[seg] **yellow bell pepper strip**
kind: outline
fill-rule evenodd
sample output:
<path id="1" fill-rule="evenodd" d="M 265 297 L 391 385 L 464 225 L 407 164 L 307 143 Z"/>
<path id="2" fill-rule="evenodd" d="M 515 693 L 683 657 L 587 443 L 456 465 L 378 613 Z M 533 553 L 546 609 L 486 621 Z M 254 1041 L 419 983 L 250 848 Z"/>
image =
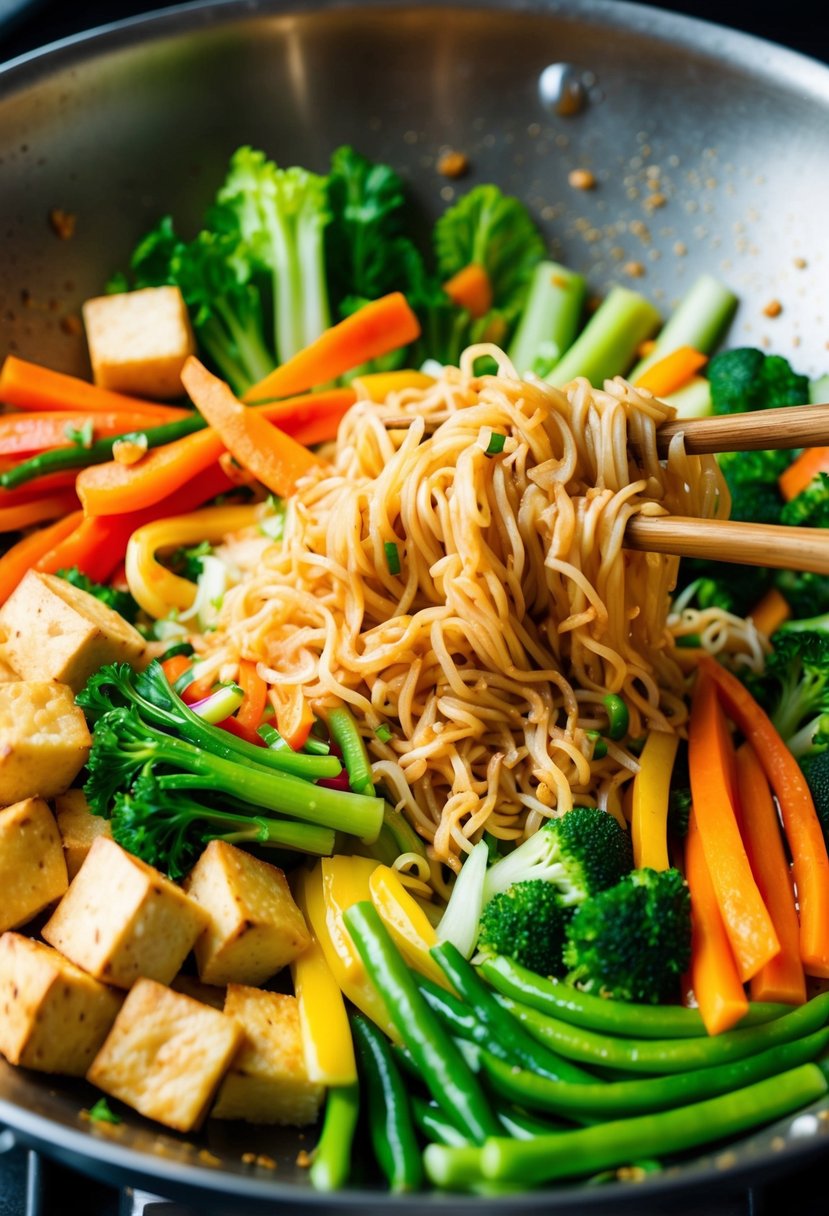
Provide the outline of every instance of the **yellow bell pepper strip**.
<path id="1" fill-rule="evenodd" d="M 396 873 L 389 866 L 381 865 L 374 870 L 369 880 L 369 887 L 372 901 L 398 949 L 412 968 L 448 990 L 452 987 L 430 953 L 431 948 L 437 944 L 436 932 L 423 910 L 403 885 Z"/>
<path id="2" fill-rule="evenodd" d="M 397 1041 L 399 1037 L 394 1030 L 382 1000 L 368 980 L 364 967 L 342 922 L 342 903 L 349 907 L 355 890 L 363 890 L 369 899 L 368 876 L 376 863 L 364 858 L 337 857 L 333 875 L 329 874 L 329 895 L 325 897 L 322 867 L 318 864 L 301 876 L 296 885 L 296 899 L 323 952 L 329 967 L 345 997 Z M 357 867 L 353 867 L 349 881 L 349 867 L 343 863 L 361 862 L 362 888 L 356 880 Z"/>
<path id="3" fill-rule="evenodd" d="M 678 745 L 678 735 L 651 730 L 640 757 L 640 769 L 633 782 L 631 830 L 635 864 L 636 868 L 668 869 L 670 864 L 667 843 L 667 826 L 668 804 L 671 776 Z"/>
<path id="4" fill-rule="evenodd" d="M 307 1073 L 311 1081 L 330 1087 L 348 1086 L 356 1082 L 357 1077 L 354 1047 L 342 992 L 330 968 L 319 942 L 312 933 L 311 944 L 290 964 L 295 995 L 297 1000 L 302 1041 Z"/>
<path id="5" fill-rule="evenodd" d="M 262 510 L 258 504 L 207 508 L 178 517 L 163 519 L 147 524 L 133 533 L 128 543 L 125 561 L 125 573 L 130 592 L 143 610 L 157 619 L 167 616 L 172 608 L 183 612 L 192 607 L 198 590 L 194 583 L 174 574 L 159 563 L 156 554 L 162 548 L 193 544 L 203 541 L 221 541 L 225 535 L 255 525 Z"/>
<path id="6" fill-rule="evenodd" d="M 435 378 L 421 371 L 408 369 L 389 372 L 371 373 L 355 377 L 352 381 L 352 386 L 360 396 L 378 404 L 384 403 L 390 394 L 411 389 L 427 389 L 435 383 Z"/>

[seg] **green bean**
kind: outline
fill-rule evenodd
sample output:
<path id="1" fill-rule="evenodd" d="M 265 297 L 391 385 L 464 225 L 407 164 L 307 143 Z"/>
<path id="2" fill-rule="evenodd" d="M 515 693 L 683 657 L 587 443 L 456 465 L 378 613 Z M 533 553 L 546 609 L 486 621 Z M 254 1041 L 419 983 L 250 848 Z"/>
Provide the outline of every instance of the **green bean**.
<path id="1" fill-rule="evenodd" d="M 642 1159 L 643 1151 L 660 1158 L 722 1140 L 792 1113 L 825 1095 L 829 1086 L 821 1070 L 815 1064 L 807 1064 L 733 1092 L 676 1109 L 523 1140 L 504 1137 L 491 1138 L 483 1147 L 468 1146 L 460 1150 L 440 1145 L 429 1145 L 424 1154 L 424 1164 L 428 1180 L 445 1189 L 473 1189 L 480 1177 L 503 1183 L 514 1182 L 519 1185 L 537 1185 L 594 1173 Z"/>
<path id="2" fill-rule="evenodd" d="M 500 1126 L 489 1106 L 479 1081 L 459 1055 L 451 1039 L 417 987 L 415 979 L 393 942 L 373 905 L 367 901 L 360 901 L 345 911 L 344 920 L 372 983 L 383 998 L 390 1018 L 417 1065 L 423 1082 L 449 1118 L 475 1143 L 481 1143 L 489 1136 L 497 1133 Z"/>
<path id="3" fill-rule="evenodd" d="M 543 1046 L 539 1052 L 539 1041 L 525 1030 L 519 1021 L 505 1014 L 498 1000 L 452 943 L 444 941 L 430 951 L 460 996 L 467 1002 L 475 1020 L 483 1025 L 489 1033 L 489 1043 L 496 1039 L 500 1046 L 495 1054 L 502 1055 L 501 1048 L 513 1062 L 549 1078 L 574 1082 L 591 1082 L 595 1079 L 588 1073 Z M 459 1021 L 453 1028 L 453 1032 L 467 1038 Z M 444 1001 L 445 1016 L 451 1016 L 452 1007 Z M 483 1044 L 483 1036 L 473 1040 Z M 437 999 L 432 996 L 430 1002 Z"/>
<path id="4" fill-rule="evenodd" d="M 352 1019 L 352 1030 L 366 1098 L 370 1134 L 375 1157 L 393 1192 L 397 1193 L 416 1190 L 422 1185 L 423 1177 L 420 1148 L 415 1132 L 405 1085 L 385 1038 L 367 1018 L 355 1013 Z"/>
<path id="5" fill-rule="evenodd" d="M 87 448 L 75 445 L 50 449 L 26 460 L 0 474 L 0 488 L 12 489 L 44 475 L 66 469 L 83 468 L 111 460 L 115 442 L 126 437 L 117 435 L 96 441 Z M 148 449 L 168 443 L 205 428 L 207 424 L 201 415 L 194 413 L 192 417 L 154 427 L 126 432 L 128 436 L 145 435 Z"/>
<path id="6" fill-rule="evenodd" d="M 322 1191 L 335 1191 L 345 1186 L 349 1180 L 351 1164 L 352 1146 L 359 1113 L 359 1086 L 355 1083 L 347 1086 L 329 1088 L 327 1096 L 322 1132 L 314 1153 L 309 1175 L 313 1188 Z"/>
<path id="7" fill-rule="evenodd" d="M 479 965 L 479 972 L 499 993 L 569 1023 L 610 1034 L 648 1039 L 706 1037 L 707 1032 L 698 1010 L 670 1005 L 655 1006 L 629 1003 L 605 998 L 586 993 L 561 980 L 543 977 L 504 956 L 488 956 Z M 752 1002 L 747 1013 L 740 1023 L 740 1029 L 770 1021 L 792 1011 L 790 1005 Z"/>
<path id="8" fill-rule="evenodd" d="M 572 1124 L 541 1119 L 518 1108 L 512 1104 L 495 1106 L 496 1113 L 504 1128 L 509 1134 L 518 1139 L 527 1139 L 538 1135 L 549 1134 L 564 1130 L 570 1130 Z"/>
<path id="9" fill-rule="evenodd" d="M 457 1147 L 466 1145 L 470 1142 L 450 1121 L 445 1118 L 437 1105 L 424 1099 L 418 1095 L 413 1095 L 410 1100 L 413 1117 L 418 1128 L 428 1141 Z"/>
<path id="10" fill-rule="evenodd" d="M 568 1058 L 587 1064 L 600 1064 L 636 1073 L 655 1074 L 673 1074 L 736 1061 L 816 1032 L 829 1021 L 829 991 L 772 1021 L 758 1026 L 727 1031 L 714 1037 L 672 1040 L 615 1038 L 574 1026 L 503 997 L 497 998 L 500 1004 L 520 1020 L 530 1034 Z"/>
<path id="11" fill-rule="evenodd" d="M 353 716 L 347 707 L 342 706 L 329 710 L 326 717 L 327 725 L 333 740 L 339 746 L 348 777 L 351 790 L 357 793 L 373 796 L 375 792 L 372 776 L 371 765 L 364 741 Z"/>
<path id="12" fill-rule="evenodd" d="M 614 1119 L 674 1108 L 729 1092 L 814 1060 L 829 1047 L 829 1028 L 735 1062 L 661 1077 L 584 1085 L 574 1085 L 539 1077 L 526 1070 L 515 1069 L 486 1052 L 481 1052 L 481 1066 L 491 1089 L 501 1097 L 525 1107 L 571 1118 L 584 1116 L 598 1120 Z"/>

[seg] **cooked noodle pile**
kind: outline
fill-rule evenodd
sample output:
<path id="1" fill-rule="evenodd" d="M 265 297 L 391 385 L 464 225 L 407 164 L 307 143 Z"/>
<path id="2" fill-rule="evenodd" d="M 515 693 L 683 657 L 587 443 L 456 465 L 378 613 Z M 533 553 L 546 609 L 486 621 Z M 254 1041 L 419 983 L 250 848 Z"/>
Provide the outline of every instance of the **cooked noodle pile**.
<path id="1" fill-rule="evenodd" d="M 577 803 L 595 803 L 618 815 L 623 784 L 637 771 L 636 755 L 611 742 L 604 757 L 594 759 L 595 732 L 607 727 L 603 695 L 621 693 L 630 709 L 630 739 L 654 729 L 681 729 L 687 714 L 681 673 L 667 619 L 678 559 L 623 549 L 625 526 L 633 514 L 727 515 L 728 495 L 713 457 L 689 457 L 678 440 L 663 464 L 656 455 L 655 431 L 670 409 L 619 379 L 600 392 L 581 379 L 562 392 L 540 382 L 521 382 L 499 349 L 476 346 L 431 388 L 398 392 L 381 405 L 359 399 L 342 423 L 330 464 L 306 479 L 288 504 L 284 541 L 268 548 L 257 568 L 226 596 L 219 629 L 202 640 L 203 655 L 224 673 L 242 656 L 259 661 L 261 674 L 276 687 L 300 686 L 316 712 L 342 701 L 351 706 L 364 731 L 378 784 L 433 846 L 433 857 L 455 867 L 484 829 L 500 838 L 520 838 Z M 485 353 L 497 359 L 498 375 L 476 378 L 472 367 Z M 500 454 L 486 454 L 493 434 L 507 436 Z M 383 723 L 392 730 L 386 742 L 374 733 Z M 392 418 L 412 421 L 393 430 L 383 420 Z"/>

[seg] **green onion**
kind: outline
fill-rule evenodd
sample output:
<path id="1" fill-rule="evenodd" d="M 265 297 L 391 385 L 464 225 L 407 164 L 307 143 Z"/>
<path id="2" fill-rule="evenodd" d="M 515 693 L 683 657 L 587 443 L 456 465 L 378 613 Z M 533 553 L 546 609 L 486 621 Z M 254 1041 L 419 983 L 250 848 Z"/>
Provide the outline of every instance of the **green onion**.
<path id="1" fill-rule="evenodd" d="M 387 743 L 392 739 L 393 733 L 388 725 L 388 724 L 383 723 L 376 728 L 374 733 L 380 742 Z"/>
<path id="2" fill-rule="evenodd" d="M 89 449 L 92 445 L 94 439 L 93 422 L 91 418 L 86 420 L 80 428 L 76 429 L 67 424 L 64 429 L 64 433 L 68 439 L 74 446 L 85 449 Z"/>
<path id="3" fill-rule="evenodd" d="M 348 777 L 351 790 L 359 794 L 370 796 L 374 794 L 371 765 L 366 748 L 355 719 L 347 707 L 341 706 L 328 711 L 327 724 L 332 738 L 340 749 Z"/>
<path id="4" fill-rule="evenodd" d="M 302 750 L 309 754 L 320 755 L 329 755 L 331 748 L 328 742 L 311 734 L 306 741 Z"/>
<path id="5" fill-rule="evenodd" d="M 507 435 L 497 432 L 492 431 L 490 437 L 489 442 L 485 450 L 485 455 L 492 456 L 499 454 L 503 451 Z"/>
<path id="6" fill-rule="evenodd" d="M 389 572 L 393 575 L 398 575 L 401 570 L 401 564 L 398 544 L 395 542 L 384 542 L 384 549 Z"/>
<path id="7" fill-rule="evenodd" d="M 115 1125 L 122 1123 L 123 1121 L 121 1117 L 111 1110 L 105 1098 L 101 1098 L 88 1110 L 88 1115 L 91 1120 L 109 1123 Z"/>
<path id="8" fill-rule="evenodd" d="M 260 725 L 257 731 L 258 735 L 262 738 L 268 748 L 272 750 L 290 749 L 290 746 L 277 730 L 271 725 L 265 723 Z"/>
<path id="9" fill-rule="evenodd" d="M 234 683 L 221 686 L 206 698 L 191 705 L 192 711 L 205 721 L 215 725 L 232 716 L 240 707 L 244 699 L 243 689 Z"/>

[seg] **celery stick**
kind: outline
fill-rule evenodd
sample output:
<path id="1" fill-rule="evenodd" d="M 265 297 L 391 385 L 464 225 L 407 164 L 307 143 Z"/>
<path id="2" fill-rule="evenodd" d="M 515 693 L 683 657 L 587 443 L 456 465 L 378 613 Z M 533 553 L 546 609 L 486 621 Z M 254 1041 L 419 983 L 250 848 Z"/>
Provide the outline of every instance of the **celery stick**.
<path id="1" fill-rule="evenodd" d="M 664 400 L 675 408 L 677 418 L 686 419 L 710 416 L 713 411 L 709 382 L 704 376 L 695 376 L 681 388 L 666 396 Z"/>
<path id="2" fill-rule="evenodd" d="M 736 296 L 723 284 L 711 275 L 704 274 L 695 281 L 659 334 L 653 350 L 630 371 L 629 378 L 633 383 L 652 365 L 681 346 L 689 346 L 704 353 L 710 353 L 716 346 L 733 316 L 738 302 Z"/>
<path id="3" fill-rule="evenodd" d="M 577 337 L 586 290 L 586 282 L 583 276 L 551 261 L 543 261 L 536 267 L 527 301 L 522 316 L 507 352 L 517 372 L 522 376 L 531 371 L 546 376 Z"/>
<path id="4" fill-rule="evenodd" d="M 626 372 L 634 358 L 638 346 L 658 328 L 661 318 L 653 304 L 640 294 L 621 286 L 614 286 L 574 343 L 546 378 L 553 386 L 562 387 L 577 377 L 586 377 L 595 387 L 601 387 L 605 380 Z"/>

